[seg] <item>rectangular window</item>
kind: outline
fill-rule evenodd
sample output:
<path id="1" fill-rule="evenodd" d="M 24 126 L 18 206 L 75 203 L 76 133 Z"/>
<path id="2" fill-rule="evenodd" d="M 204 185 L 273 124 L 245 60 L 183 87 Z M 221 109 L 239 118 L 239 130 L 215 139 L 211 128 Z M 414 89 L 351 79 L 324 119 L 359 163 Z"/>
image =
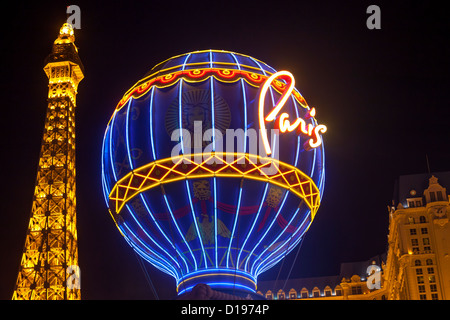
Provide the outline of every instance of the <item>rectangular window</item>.
<path id="1" fill-rule="evenodd" d="M 428 234 L 428 229 L 426 228 L 421 228 L 421 233 L 424 234 Z"/>
<path id="2" fill-rule="evenodd" d="M 412 246 L 418 246 L 418 239 L 411 239 L 411 242 Z"/>
<path id="3" fill-rule="evenodd" d="M 415 205 L 414 201 L 410 201 L 408 202 L 409 208 L 414 208 L 415 206 Z"/>
<path id="4" fill-rule="evenodd" d="M 417 280 L 418 284 L 423 284 L 424 282 L 424 277 L 422 276 L 417 276 Z"/>
<path id="5" fill-rule="evenodd" d="M 430 198 L 431 202 L 435 202 L 436 200 L 436 196 L 434 192 L 430 192 Z"/>
<path id="6" fill-rule="evenodd" d="M 417 233 L 416 229 L 410 229 L 410 235 L 416 235 Z"/>
<path id="7" fill-rule="evenodd" d="M 354 295 L 358 294 L 362 294 L 361 286 L 352 286 L 352 294 Z"/>
<path id="8" fill-rule="evenodd" d="M 437 196 L 437 200 L 439 201 L 443 201 L 443 196 L 441 191 L 438 191 L 436 192 Z"/>
<path id="9" fill-rule="evenodd" d="M 416 201 L 416 207 L 420 207 L 422 205 L 421 201 Z"/>
<path id="10" fill-rule="evenodd" d="M 438 300 L 438 294 L 434 293 L 435 294 L 431 294 L 432 301 L 433 300 Z"/>
<path id="11" fill-rule="evenodd" d="M 419 293 L 425 293 L 425 285 L 420 285 L 418 286 L 419 290 Z"/>
<path id="12" fill-rule="evenodd" d="M 436 276 L 432 275 L 428 277 L 429 283 L 435 283 L 436 282 L 435 277 Z"/>
<path id="13" fill-rule="evenodd" d="M 428 274 L 434 274 L 434 268 L 432 267 L 428 267 L 427 270 Z"/>
<path id="14" fill-rule="evenodd" d="M 437 292 L 437 288 L 436 284 L 431 284 L 430 287 L 430 291 L 433 292 Z"/>
<path id="15" fill-rule="evenodd" d="M 417 268 L 416 271 L 416 275 L 422 275 L 423 273 L 423 272 L 422 268 Z"/>
<path id="16" fill-rule="evenodd" d="M 423 238 L 423 245 L 430 245 L 430 243 L 429 238 Z"/>
<path id="17" fill-rule="evenodd" d="M 418 297 L 420 297 L 420 300 L 426 300 L 426 294 L 422 294 Z"/>

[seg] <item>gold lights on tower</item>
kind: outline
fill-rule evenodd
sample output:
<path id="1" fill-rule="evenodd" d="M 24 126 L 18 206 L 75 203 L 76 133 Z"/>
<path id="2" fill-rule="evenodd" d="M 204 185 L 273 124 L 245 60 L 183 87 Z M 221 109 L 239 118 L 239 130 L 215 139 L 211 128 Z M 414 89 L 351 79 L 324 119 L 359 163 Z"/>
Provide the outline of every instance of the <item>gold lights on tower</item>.
<path id="1" fill-rule="evenodd" d="M 48 105 L 31 213 L 17 280 L 12 299 L 39 300 L 67 300 L 80 299 L 80 277 L 78 263 L 78 254 L 76 220 L 76 211 L 75 150 L 75 119 L 76 97 L 78 84 L 84 77 L 83 73 L 84 69 L 79 57 L 77 48 L 74 43 L 74 30 L 70 24 L 65 23 L 61 28 L 58 37 L 54 42 L 51 54 L 46 58 L 44 70 L 49 80 Z"/>

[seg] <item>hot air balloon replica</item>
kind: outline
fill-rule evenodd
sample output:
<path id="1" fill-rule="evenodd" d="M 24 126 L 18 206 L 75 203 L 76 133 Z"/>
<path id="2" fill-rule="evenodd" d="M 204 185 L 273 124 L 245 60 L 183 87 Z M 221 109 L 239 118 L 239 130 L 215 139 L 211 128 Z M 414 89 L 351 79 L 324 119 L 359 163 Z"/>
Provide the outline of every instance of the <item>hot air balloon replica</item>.
<path id="1" fill-rule="evenodd" d="M 243 296 L 256 293 L 258 276 L 275 265 L 301 242 L 316 215 L 323 193 L 325 176 L 323 135 L 327 128 L 316 120 L 316 108 L 311 108 L 296 88 L 293 75 L 287 71 L 277 71 L 265 63 L 250 56 L 222 50 L 202 50 L 175 56 L 157 65 L 125 93 L 115 109 L 105 131 L 102 152 L 102 180 L 104 196 L 111 215 L 122 235 L 139 255 L 158 269 L 174 277 L 178 296 L 188 293 L 198 284 L 206 284 L 215 290 Z"/>

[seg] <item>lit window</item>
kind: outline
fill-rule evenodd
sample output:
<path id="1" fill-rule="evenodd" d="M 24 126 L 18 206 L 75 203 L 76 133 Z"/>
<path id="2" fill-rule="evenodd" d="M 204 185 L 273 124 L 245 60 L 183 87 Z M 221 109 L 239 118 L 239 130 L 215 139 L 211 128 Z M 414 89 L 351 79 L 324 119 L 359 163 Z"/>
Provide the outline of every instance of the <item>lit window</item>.
<path id="1" fill-rule="evenodd" d="M 289 299 L 296 299 L 297 297 L 297 292 L 292 288 L 289 292 Z"/>
<path id="2" fill-rule="evenodd" d="M 352 286 L 352 295 L 362 294 L 361 286 L 357 285 L 359 286 Z"/>
<path id="3" fill-rule="evenodd" d="M 318 288 L 316 286 L 313 290 L 313 297 L 318 297 L 320 296 L 320 292 Z"/>
<path id="4" fill-rule="evenodd" d="M 301 291 L 301 298 L 308 298 L 308 290 L 305 288 L 304 287 Z"/>

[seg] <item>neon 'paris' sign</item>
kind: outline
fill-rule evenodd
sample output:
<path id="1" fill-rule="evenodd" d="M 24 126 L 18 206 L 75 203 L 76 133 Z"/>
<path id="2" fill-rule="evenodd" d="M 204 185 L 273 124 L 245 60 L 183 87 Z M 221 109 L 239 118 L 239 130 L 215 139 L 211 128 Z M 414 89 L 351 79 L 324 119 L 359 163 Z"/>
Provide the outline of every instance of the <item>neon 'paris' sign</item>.
<path id="1" fill-rule="evenodd" d="M 262 87 L 259 98 L 259 123 L 262 140 L 267 155 L 270 155 L 272 152 L 268 138 L 266 127 L 266 122 L 270 122 L 275 120 L 291 94 L 295 85 L 295 81 L 293 75 L 287 71 L 279 71 L 270 76 L 265 82 Z M 307 126 L 304 119 L 298 118 L 291 124 L 288 113 L 283 112 L 278 118 L 278 121 L 275 125 L 282 133 L 286 132 L 291 132 L 297 129 L 298 134 L 304 133 L 303 134 L 310 137 L 306 146 L 307 149 L 316 148 L 322 144 L 322 139 L 321 134 L 327 132 L 327 127 L 324 125 L 319 125 L 313 126 L 310 122 Z M 264 114 L 264 110 L 265 96 L 273 81 L 279 78 L 285 80 L 286 84 L 285 89 L 278 101 L 270 113 L 266 117 Z M 309 112 L 309 117 L 315 117 L 316 111 L 313 107 Z"/>

